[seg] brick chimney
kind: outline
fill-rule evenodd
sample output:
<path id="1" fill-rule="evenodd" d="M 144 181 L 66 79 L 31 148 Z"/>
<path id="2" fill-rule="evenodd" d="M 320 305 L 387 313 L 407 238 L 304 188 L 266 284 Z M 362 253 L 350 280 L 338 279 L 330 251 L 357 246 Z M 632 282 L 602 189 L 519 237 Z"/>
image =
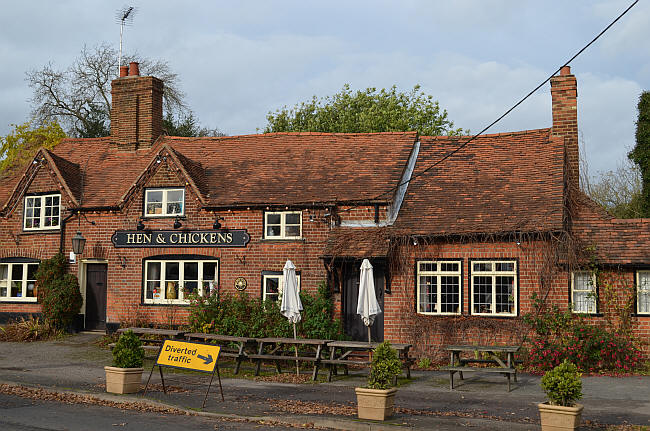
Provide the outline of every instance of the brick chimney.
<path id="1" fill-rule="evenodd" d="M 578 134 L 577 111 L 577 82 L 576 77 L 571 74 L 570 66 L 565 66 L 561 69 L 560 74 L 551 78 L 552 114 L 553 119 L 552 132 L 553 136 L 563 136 L 565 145 L 565 156 L 568 169 L 568 179 L 574 186 L 579 187 L 579 155 Z"/>
<path id="2" fill-rule="evenodd" d="M 150 147 L 162 132 L 162 106 L 163 82 L 157 78 L 149 76 L 143 77 L 139 75 L 138 63 L 131 63 L 126 74 L 126 67 L 121 68 L 119 78 L 112 81 L 111 138 L 118 144 L 118 148 L 129 151 Z"/>

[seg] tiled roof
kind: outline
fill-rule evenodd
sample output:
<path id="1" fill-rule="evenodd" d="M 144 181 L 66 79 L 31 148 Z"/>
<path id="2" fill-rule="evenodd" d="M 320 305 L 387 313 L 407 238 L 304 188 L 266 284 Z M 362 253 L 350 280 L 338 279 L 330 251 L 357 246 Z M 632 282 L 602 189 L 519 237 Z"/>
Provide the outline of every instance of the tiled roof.
<path id="1" fill-rule="evenodd" d="M 192 161 L 199 161 L 204 168 L 207 188 L 209 192 L 208 206 L 219 206 L 261 204 L 304 204 L 313 203 L 362 201 L 373 198 L 398 184 L 417 136 L 415 132 L 393 133 L 333 134 L 319 133 L 278 133 L 215 138 L 187 138 L 167 137 L 163 141 Z"/>
<path id="2" fill-rule="evenodd" d="M 395 232 L 426 235 L 493 234 L 517 231 L 528 232 L 553 231 L 562 229 L 563 217 L 563 158 L 564 144 L 561 139 L 551 137 L 549 128 L 521 132 L 480 136 L 458 152 L 419 177 L 418 175 L 464 142 L 467 137 L 420 137 L 421 147 L 414 173 L 415 178 L 410 183 L 400 212 L 394 226 Z"/>
<path id="3" fill-rule="evenodd" d="M 329 232 L 327 243 L 323 252 L 323 256 L 328 257 L 332 256 L 337 257 L 370 258 L 371 257 L 385 257 L 389 249 L 389 239 L 386 230 L 382 228 L 347 228 L 337 227 Z"/>
<path id="4" fill-rule="evenodd" d="M 606 213 L 585 195 L 580 194 L 576 213 L 573 219 L 573 231 L 584 247 L 593 247 L 596 259 L 599 263 L 616 264 L 647 264 L 650 260 L 650 219 L 616 219 Z"/>
<path id="5" fill-rule="evenodd" d="M 320 133 L 281 133 L 224 137 L 181 138 L 177 137 L 161 137 L 152 148 L 133 151 L 121 151 L 109 138 L 81 139 L 65 139 L 49 153 L 71 191 L 83 207 L 106 207 L 117 206 L 143 173 L 157 153 L 165 147 L 170 148 L 190 179 L 196 186 L 206 206 L 263 205 L 287 205 L 363 201 L 378 195 L 398 184 L 417 136 L 416 132 L 330 134 Z M 5 179 L 0 186 L 0 198 L 2 203 L 6 202 L 20 176 Z M 390 201 L 391 195 L 383 200 Z"/>

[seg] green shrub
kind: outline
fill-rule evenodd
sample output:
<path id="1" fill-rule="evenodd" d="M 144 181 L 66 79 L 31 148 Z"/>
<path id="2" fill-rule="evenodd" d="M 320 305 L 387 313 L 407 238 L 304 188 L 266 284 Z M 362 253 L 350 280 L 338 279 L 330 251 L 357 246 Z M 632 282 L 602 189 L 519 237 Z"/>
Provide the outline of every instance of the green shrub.
<path id="1" fill-rule="evenodd" d="M 36 281 L 38 288 L 38 300 L 41 305 L 44 318 L 48 323 L 56 328 L 67 328 L 72 322 L 76 315 L 80 312 L 83 301 L 77 278 L 72 274 L 66 274 L 66 260 L 62 253 L 58 253 L 53 257 L 40 263 L 36 276 Z"/>
<path id="2" fill-rule="evenodd" d="M 566 406 L 573 406 L 578 399 L 582 398 L 582 392 L 581 375 L 578 371 L 577 367 L 572 363 L 565 359 L 562 363 L 546 373 L 542 378 L 541 383 L 542 388 L 545 392 L 551 405 Z"/>
<path id="3" fill-rule="evenodd" d="M 417 363 L 418 368 L 423 369 L 427 369 L 431 367 L 432 363 L 431 359 L 427 357 L 423 357 L 419 359 Z"/>
<path id="4" fill-rule="evenodd" d="M 190 301 L 188 322 L 192 331 L 198 332 L 259 338 L 268 337 L 293 337 L 293 326 L 279 311 L 280 304 L 276 301 L 262 301 L 258 298 L 251 298 L 244 292 L 231 295 L 189 295 Z M 297 325 L 297 335 L 302 338 L 337 339 L 343 338 L 342 325 L 338 319 L 332 319 L 333 309 L 333 303 L 326 284 L 324 282 L 319 285 L 318 294 L 314 296 L 301 292 L 301 299 L 303 306 L 302 319 Z"/>
<path id="5" fill-rule="evenodd" d="M 375 389 L 388 389 L 393 386 L 393 381 L 401 372 L 401 363 L 396 350 L 391 347 L 389 341 L 383 341 L 373 352 L 373 357 L 370 372 L 368 379 L 368 388 Z"/>
<path id="6" fill-rule="evenodd" d="M 130 329 L 120 336 L 112 352 L 113 356 L 113 366 L 121 368 L 142 368 L 145 354 L 141 341 Z"/>

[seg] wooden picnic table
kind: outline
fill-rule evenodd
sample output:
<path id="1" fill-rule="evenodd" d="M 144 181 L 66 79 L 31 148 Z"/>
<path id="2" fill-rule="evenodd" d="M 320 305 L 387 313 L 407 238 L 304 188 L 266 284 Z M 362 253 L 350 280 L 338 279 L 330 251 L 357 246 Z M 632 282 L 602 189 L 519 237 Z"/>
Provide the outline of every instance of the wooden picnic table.
<path id="1" fill-rule="evenodd" d="M 222 356 L 235 358 L 236 363 L 235 368 L 235 374 L 239 373 L 241 362 L 250 356 L 246 351 L 246 347 L 250 348 L 257 345 L 257 340 L 253 338 L 232 336 L 217 334 L 195 333 L 186 333 L 185 338 L 189 341 L 200 341 L 215 344 L 221 346 L 220 355 Z"/>
<path id="2" fill-rule="evenodd" d="M 318 370 L 322 360 L 322 353 L 324 348 L 330 340 L 270 337 L 256 339 L 258 346 L 258 353 L 247 356 L 257 363 L 255 375 L 259 375 L 263 361 L 273 361 L 276 366 L 277 372 L 281 374 L 280 361 L 302 361 L 313 362 L 313 367 L 312 380 L 316 381 L 318 374 Z M 295 348 L 298 348 L 298 357 L 295 356 Z"/>
<path id="3" fill-rule="evenodd" d="M 332 341 L 326 344 L 330 350 L 330 358 L 320 361 L 329 366 L 329 372 L 328 381 L 331 381 L 333 375 L 337 374 L 337 367 L 340 365 L 344 367 L 344 374 L 348 375 L 348 365 L 362 365 L 367 366 L 371 364 L 370 360 L 361 357 L 360 353 L 374 350 L 380 343 L 376 342 L 348 341 Z M 398 351 L 399 357 L 406 372 L 406 376 L 410 379 L 410 368 L 414 360 L 409 357 L 409 350 L 412 346 L 411 344 L 391 343 L 390 346 Z"/>
<path id="4" fill-rule="evenodd" d="M 486 345 L 450 345 L 445 348 L 450 354 L 450 366 L 440 368 L 450 373 L 450 389 L 454 389 L 453 377 L 455 373 L 459 373 L 460 379 L 463 380 L 463 372 L 472 371 L 503 374 L 507 377 L 508 389 L 509 393 L 511 389 L 511 376 L 514 376 L 514 381 L 517 381 L 514 355 L 519 351 L 520 346 Z M 487 358 L 465 357 L 461 357 L 462 352 L 480 352 L 488 356 Z M 475 367 L 467 366 L 468 363 L 482 363 L 492 365 L 496 365 L 496 367 Z"/>

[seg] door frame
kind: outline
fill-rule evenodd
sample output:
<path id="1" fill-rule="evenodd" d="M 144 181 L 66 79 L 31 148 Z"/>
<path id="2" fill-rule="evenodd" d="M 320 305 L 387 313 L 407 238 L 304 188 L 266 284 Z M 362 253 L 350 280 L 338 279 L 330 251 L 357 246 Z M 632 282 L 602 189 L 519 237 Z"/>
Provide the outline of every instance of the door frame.
<path id="1" fill-rule="evenodd" d="M 360 275 L 360 267 L 363 259 L 358 259 L 346 259 L 339 261 L 339 265 L 345 266 L 340 283 L 341 290 L 340 294 L 341 302 L 341 316 L 340 316 L 344 331 L 346 331 L 347 322 L 346 321 L 347 317 L 345 312 L 347 307 L 351 307 L 352 310 L 356 310 L 356 302 L 352 302 L 348 303 L 347 298 L 348 293 L 343 290 L 348 289 L 346 285 L 350 276 L 348 270 L 353 269 L 355 276 Z M 381 322 L 381 328 L 377 328 L 378 334 L 381 342 L 385 339 L 385 317 L 386 287 L 388 282 L 387 267 L 385 260 L 381 258 L 368 258 L 375 269 L 374 274 L 375 279 L 382 278 L 381 295 L 381 305 L 382 312 L 377 317 L 375 322 Z M 381 269 L 381 276 L 378 278 L 377 269 Z M 377 283 L 375 283 L 375 288 L 378 288 Z M 367 336 L 363 341 L 367 340 Z M 373 341 L 378 341 L 373 338 Z"/>
<path id="2" fill-rule="evenodd" d="M 107 259 L 87 258 L 89 259 L 83 259 L 79 261 L 78 270 L 78 277 L 80 289 L 82 296 L 83 300 L 82 307 L 80 312 L 83 316 L 83 324 L 84 330 L 86 325 L 86 299 L 87 291 L 86 293 L 87 279 L 87 268 L 89 264 L 105 264 L 107 268 L 107 280 L 108 278 L 108 269 L 109 267 Z M 108 287 L 108 281 L 107 284 Z"/>

